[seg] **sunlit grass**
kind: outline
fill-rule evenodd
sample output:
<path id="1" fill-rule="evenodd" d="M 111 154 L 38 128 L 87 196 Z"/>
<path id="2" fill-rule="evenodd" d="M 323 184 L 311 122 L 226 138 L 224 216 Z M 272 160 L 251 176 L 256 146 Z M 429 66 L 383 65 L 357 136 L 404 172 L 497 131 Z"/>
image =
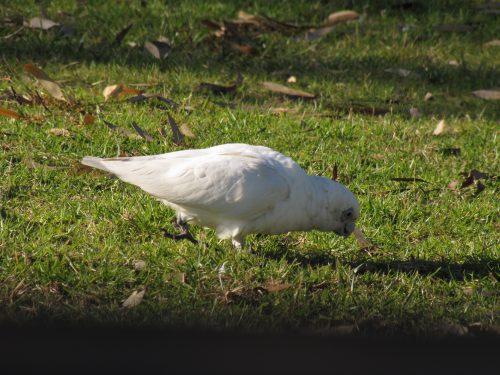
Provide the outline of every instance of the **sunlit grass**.
<path id="1" fill-rule="evenodd" d="M 245 57 L 218 47 L 199 20 L 233 18 L 242 7 L 236 3 L 197 6 L 195 2 L 181 2 L 176 7 L 150 1 L 143 10 L 137 2 L 109 2 L 116 5 L 69 5 L 64 1 L 47 4 L 47 17 L 74 26 L 74 34 L 64 37 L 53 31 L 26 30 L 2 42 L 1 76 L 0 89 L 28 93 L 36 86 L 25 76 L 21 65 L 35 62 L 57 81 L 74 105 L 68 106 L 46 99 L 46 108 L 1 101 L 0 106 L 22 113 L 29 120 L 12 120 L 0 116 L 0 285 L 0 320 L 45 319 L 238 329 L 247 331 L 288 330 L 330 330 L 337 325 L 352 325 L 354 332 L 426 333 L 460 324 L 475 332 L 498 326 L 498 179 L 481 180 L 486 189 L 477 195 L 475 185 L 454 192 L 447 187 L 452 180 L 462 181 L 473 168 L 492 176 L 498 175 L 498 103 L 473 97 L 470 91 L 499 87 L 499 47 L 485 48 L 482 44 L 498 36 L 499 26 L 494 16 L 480 13 L 468 2 L 451 10 L 435 3 L 435 8 L 412 13 L 377 4 L 357 9 L 363 15 L 359 23 L 338 26 L 340 31 L 309 43 L 299 35 L 265 34 L 253 38 L 259 52 Z M 338 166 L 340 180 L 358 195 L 362 209 L 360 226 L 375 248 L 363 252 L 354 238 L 342 239 L 326 233 L 294 233 L 278 236 L 251 236 L 249 243 L 254 255 L 235 253 L 228 243 L 219 241 L 211 230 L 193 229 L 201 245 L 167 239 L 161 229 L 172 231 L 174 213 L 133 186 L 78 167 L 82 156 L 146 155 L 232 142 L 267 145 L 293 157 L 310 174 L 330 175 L 333 164 Z M 196 137 L 177 147 L 159 131 L 167 122 L 165 110 L 151 101 L 132 105 L 122 98 L 103 101 L 102 89 L 116 83 L 153 85 L 144 89 L 179 102 L 180 108 L 170 112 L 179 124 L 187 124 Z M 302 24 L 320 24 L 333 9 L 330 5 L 295 3 L 284 8 L 264 2 L 243 10 Z M 315 101 L 285 99 L 262 90 L 261 81 L 285 82 L 291 74 L 298 79 L 294 87 L 319 95 Z M 159 61 L 126 42 L 142 42 L 164 35 L 172 39 L 173 51 L 165 61 Z M 196 91 L 199 82 L 230 83 L 240 72 L 245 80 L 235 94 L 220 97 Z M 103 119 L 131 131 L 133 120 L 154 137 L 153 143 L 128 137 L 105 127 Z M 0 11 L 1 18 L 20 12 L 27 18 L 39 15 L 36 4 L 10 1 Z M 435 24 L 473 22 L 478 26 L 469 34 L 436 33 Z M 122 309 L 122 302 L 135 290 L 146 290 L 143 302 L 133 309 Z M 135 24 L 120 47 L 109 47 L 116 33 L 130 22 Z M 440 119 L 447 121 L 443 135 L 433 137 L 432 132 Z M 413 71 L 406 79 L 384 71 L 399 68 Z M 69 137 L 51 135 L 51 128 L 67 128 Z M 268 285 L 291 284 L 279 292 L 265 292 Z M 383 108 L 388 114 L 374 116 L 357 112 Z M 93 113 L 97 122 L 84 125 L 83 113 Z M 391 178 L 420 178 L 427 182 L 396 182 Z M 12 33 L 17 26 L 7 24 L 1 35 Z M 279 116 L 272 113 L 277 107 L 292 110 Z M 408 110 L 416 107 L 422 116 L 413 119 Z M 147 264 L 139 271 L 133 265 L 139 259 Z M 215 102 L 234 103 L 234 108 L 222 107 Z M 445 152 L 449 148 L 460 148 L 456 155 Z M 423 100 L 427 91 L 433 93 L 433 100 Z"/>

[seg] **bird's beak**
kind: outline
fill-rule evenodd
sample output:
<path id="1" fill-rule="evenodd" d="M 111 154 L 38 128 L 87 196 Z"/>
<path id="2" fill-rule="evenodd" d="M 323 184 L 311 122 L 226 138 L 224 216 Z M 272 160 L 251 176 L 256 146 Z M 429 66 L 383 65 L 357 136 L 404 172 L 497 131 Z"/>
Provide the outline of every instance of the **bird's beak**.
<path id="1" fill-rule="evenodd" d="M 354 232 L 355 226 L 356 225 L 352 222 L 348 222 L 350 223 L 346 223 L 343 228 L 341 228 L 333 232 L 336 233 L 338 235 L 345 237 L 347 237 Z"/>

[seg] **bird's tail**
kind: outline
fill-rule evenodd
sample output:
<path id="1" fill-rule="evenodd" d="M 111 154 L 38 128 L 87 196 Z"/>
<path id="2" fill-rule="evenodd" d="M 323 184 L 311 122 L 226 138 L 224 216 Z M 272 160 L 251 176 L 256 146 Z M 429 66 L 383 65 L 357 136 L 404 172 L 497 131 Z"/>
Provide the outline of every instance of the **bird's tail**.
<path id="1" fill-rule="evenodd" d="M 102 158 L 87 156 L 82 159 L 81 163 L 88 166 L 102 170 L 107 172 L 112 173 L 106 166 Z"/>

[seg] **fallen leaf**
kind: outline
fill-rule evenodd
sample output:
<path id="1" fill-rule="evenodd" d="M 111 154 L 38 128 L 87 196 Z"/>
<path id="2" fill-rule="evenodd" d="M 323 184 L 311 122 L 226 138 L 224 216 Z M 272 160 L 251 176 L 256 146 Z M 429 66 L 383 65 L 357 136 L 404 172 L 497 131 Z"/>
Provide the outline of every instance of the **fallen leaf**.
<path id="1" fill-rule="evenodd" d="M 237 78 L 231 85 L 227 85 L 227 86 L 209 83 L 203 82 L 197 87 L 197 90 L 201 91 L 206 90 L 210 91 L 215 94 L 224 94 L 231 93 L 235 92 L 238 87 L 243 83 L 243 76 L 239 72 Z"/>
<path id="2" fill-rule="evenodd" d="M 132 132 L 127 129 L 124 129 L 117 126 L 105 120 L 103 120 L 104 124 L 110 129 L 116 132 L 126 136 L 129 138 L 134 139 L 143 139 L 139 135 Z"/>
<path id="3" fill-rule="evenodd" d="M 435 129 L 434 129 L 432 134 L 436 136 L 442 134 L 445 128 L 445 123 L 444 119 L 443 119 L 439 121 Z"/>
<path id="4" fill-rule="evenodd" d="M 109 98 L 116 97 L 122 92 L 124 87 L 122 84 L 114 84 L 116 85 L 112 85 L 105 87 L 102 93 L 106 102 Z"/>
<path id="5" fill-rule="evenodd" d="M 147 132 L 140 127 L 136 122 L 132 122 L 132 126 L 141 137 L 148 142 L 150 142 L 154 141 L 153 137 Z"/>
<path id="6" fill-rule="evenodd" d="M 134 96 L 129 98 L 128 101 L 133 103 L 137 103 L 148 100 L 152 98 L 155 98 L 160 101 L 169 105 L 173 108 L 175 109 L 179 107 L 179 104 L 172 100 L 168 98 L 163 97 L 158 94 L 141 93 L 141 94 Z"/>
<path id="7" fill-rule="evenodd" d="M 483 44 L 483 46 L 488 47 L 500 47 L 500 40 L 496 39 L 497 40 L 492 40 L 488 42 Z"/>
<path id="8" fill-rule="evenodd" d="M 39 29 L 48 30 L 53 27 L 57 26 L 61 25 L 60 24 L 49 19 L 37 17 L 35 17 L 27 21 L 24 22 L 24 26 L 31 28 L 35 28 Z"/>
<path id="9" fill-rule="evenodd" d="M 215 94 L 226 94 L 235 92 L 237 87 L 235 84 L 227 86 L 203 82 L 197 87 L 198 92 L 199 91 L 210 91 Z"/>
<path id="10" fill-rule="evenodd" d="M 116 35 L 113 44 L 115 45 L 119 45 L 122 41 L 128 32 L 129 32 L 133 25 L 133 23 L 131 23 L 125 27 L 119 32 Z"/>
<path id="11" fill-rule="evenodd" d="M 182 124 L 180 128 L 180 132 L 185 136 L 189 138 L 194 138 L 195 136 L 192 132 L 188 125 L 186 124 Z"/>
<path id="12" fill-rule="evenodd" d="M 312 41 L 327 35 L 334 31 L 336 27 L 332 26 L 324 26 L 326 27 L 313 28 L 309 29 L 306 33 L 304 38 L 308 41 Z"/>
<path id="13" fill-rule="evenodd" d="M 123 220 L 128 221 L 130 221 L 133 217 L 134 215 L 132 214 L 125 208 L 122 212 L 121 216 Z"/>
<path id="14" fill-rule="evenodd" d="M 411 107 L 409 111 L 411 118 L 412 118 L 416 119 L 421 117 L 422 116 L 420 112 L 417 108 L 413 107 Z"/>
<path id="15" fill-rule="evenodd" d="M 179 145 L 185 144 L 184 143 L 184 136 L 180 131 L 178 125 L 168 112 L 167 113 L 167 118 L 173 134 L 173 140 L 174 144 Z"/>
<path id="16" fill-rule="evenodd" d="M 230 47 L 235 51 L 247 56 L 252 54 L 256 52 L 256 48 L 250 45 L 245 44 L 241 44 L 233 42 L 230 42 Z"/>
<path id="17" fill-rule="evenodd" d="M 38 81 L 43 88 L 54 98 L 62 101 L 66 101 L 66 100 L 59 85 L 50 77 L 42 70 L 33 64 L 24 64 L 24 70 L 33 75 Z"/>
<path id="18" fill-rule="evenodd" d="M 138 305 L 142 302 L 145 293 L 145 289 L 140 291 L 135 291 L 123 302 L 122 306 L 125 308 L 132 308 Z"/>
<path id="19" fill-rule="evenodd" d="M 429 92 L 428 91 L 425 95 L 424 100 L 425 101 L 433 100 L 434 98 L 433 94 Z"/>
<path id="20" fill-rule="evenodd" d="M 405 78 L 411 75 L 412 73 L 412 71 L 406 69 L 398 68 L 387 68 L 389 69 L 385 69 L 384 72 L 399 76 Z"/>
<path id="21" fill-rule="evenodd" d="M 158 40 L 156 41 L 146 41 L 144 44 L 144 48 L 153 56 L 157 59 L 161 60 L 166 58 L 170 53 L 171 49 L 171 45 L 165 41 L 162 41 Z"/>
<path id="22" fill-rule="evenodd" d="M 332 175 L 331 180 L 336 181 L 338 181 L 338 167 L 336 163 L 332 168 Z"/>
<path id="23" fill-rule="evenodd" d="M 466 286 L 468 287 L 463 287 L 462 289 L 464 294 L 468 296 L 469 296 L 473 295 L 474 291 L 474 288 L 470 286 Z"/>
<path id="24" fill-rule="evenodd" d="M 487 100 L 500 100 L 500 90 L 476 90 L 478 91 L 473 91 L 472 94 L 477 97 Z"/>
<path id="25" fill-rule="evenodd" d="M 353 233 L 361 249 L 366 249 L 372 247 L 372 245 L 365 237 L 363 233 L 360 228 L 356 227 Z"/>
<path id="26" fill-rule="evenodd" d="M 330 14 L 327 19 L 327 23 L 330 24 L 340 23 L 341 22 L 345 22 L 357 19 L 361 16 L 357 12 L 350 10 L 344 10 L 342 11 L 338 11 Z"/>
<path id="27" fill-rule="evenodd" d="M 94 123 L 95 123 L 96 119 L 92 114 L 86 113 L 83 118 L 83 123 L 86 125 L 90 125 Z"/>
<path id="28" fill-rule="evenodd" d="M 8 109 L 2 108 L 0 106 L 0 115 L 12 118 L 17 119 L 22 117 L 22 115 L 14 111 Z"/>
<path id="29" fill-rule="evenodd" d="M 50 133 L 56 136 L 61 136 L 68 137 L 70 136 L 70 132 L 66 129 L 62 128 L 52 128 L 48 130 Z"/>
<path id="30" fill-rule="evenodd" d="M 274 93 L 280 94 L 291 97 L 296 98 L 312 99 L 316 98 L 316 95 L 303 91 L 289 88 L 283 85 L 271 82 L 263 82 L 262 85 L 265 89 L 270 91 Z"/>
<path id="31" fill-rule="evenodd" d="M 452 190 L 453 191 L 457 191 L 457 187 L 459 182 L 458 180 L 454 180 L 452 181 L 447 185 L 448 189 Z"/>
<path id="32" fill-rule="evenodd" d="M 272 107 L 274 108 L 269 108 L 269 112 L 272 114 L 277 115 L 285 113 L 296 113 L 297 111 L 297 110 L 293 108 L 279 107 Z"/>
<path id="33" fill-rule="evenodd" d="M 292 287 L 292 284 L 288 283 L 281 283 L 283 284 L 275 283 L 270 283 L 263 286 L 263 287 L 266 291 L 270 293 L 274 293 L 288 289 Z"/>
<path id="34" fill-rule="evenodd" d="M 428 183 L 427 181 L 420 178 L 416 178 L 410 177 L 412 178 L 406 178 L 403 177 L 399 178 L 392 178 L 389 180 L 400 182 L 419 182 Z"/>
<path id="35" fill-rule="evenodd" d="M 146 262 L 142 260 L 138 260 L 133 263 L 134 269 L 138 270 L 139 271 L 143 269 L 146 265 Z"/>
<path id="36" fill-rule="evenodd" d="M 177 272 L 172 275 L 172 280 L 174 280 L 182 284 L 186 284 L 186 273 L 182 272 Z"/>

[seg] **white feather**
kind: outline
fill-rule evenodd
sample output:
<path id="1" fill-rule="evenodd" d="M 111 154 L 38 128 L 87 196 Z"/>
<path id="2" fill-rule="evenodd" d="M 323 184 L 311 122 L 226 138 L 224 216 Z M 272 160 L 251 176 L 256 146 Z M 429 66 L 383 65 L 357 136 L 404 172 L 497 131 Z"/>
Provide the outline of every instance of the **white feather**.
<path id="1" fill-rule="evenodd" d="M 308 176 L 292 159 L 266 147 L 241 144 L 227 144 L 199 150 L 188 150 L 150 156 L 118 158 L 106 158 L 86 157 L 82 160 L 83 164 L 112 173 L 124 181 L 136 185 L 174 209 L 180 219 L 207 227 L 214 228 L 220 238 L 232 238 L 234 243 L 241 245 L 246 234 L 253 233 L 265 233 L 274 234 L 297 230 L 311 230 L 334 231 L 344 235 L 349 234 L 354 228 L 354 222 L 359 214 L 359 205 L 353 194 L 341 184 L 321 177 Z M 346 219 L 341 215 L 350 209 L 353 213 Z"/>

